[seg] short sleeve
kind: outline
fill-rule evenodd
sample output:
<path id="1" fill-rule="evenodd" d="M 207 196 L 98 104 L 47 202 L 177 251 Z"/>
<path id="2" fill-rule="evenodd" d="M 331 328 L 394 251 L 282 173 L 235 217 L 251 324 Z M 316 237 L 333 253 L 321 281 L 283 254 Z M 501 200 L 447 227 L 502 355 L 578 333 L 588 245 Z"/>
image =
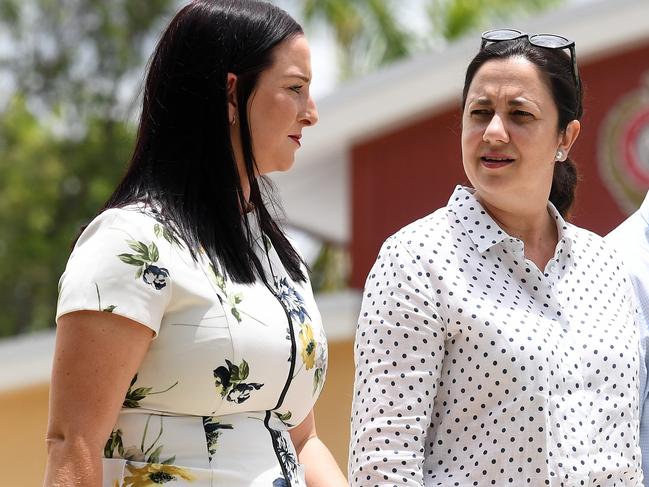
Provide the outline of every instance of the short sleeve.
<path id="1" fill-rule="evenodd" d="M 111 209 L 102 213 L 91 222 L 78 239 L 60 281 L 56 320 L 67 313 L 84 310 L 102 311 L 117 314 L 145 325 L 157 334 L 166 308 L 170 300 L 173 274 L 167 262 L 169 258 L 168 247 L 164 239 L 157 237 L 163 235 L 162 227 L 155 219 L 136 209 Z"/>

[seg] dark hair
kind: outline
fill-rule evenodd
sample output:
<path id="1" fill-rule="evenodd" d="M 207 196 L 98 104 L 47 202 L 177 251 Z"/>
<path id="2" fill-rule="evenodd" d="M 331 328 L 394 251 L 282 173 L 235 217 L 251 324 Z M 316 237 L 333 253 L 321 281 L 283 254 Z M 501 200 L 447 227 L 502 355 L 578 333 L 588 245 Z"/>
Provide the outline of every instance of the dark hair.
<path id="1" fill-rule="evenodd" d="M 231 142 L 227 92 L 227 73 L 237 74 L 238 120 L 241 132 L 243 154 L 250 187 L 249 203 L 261 229 L 269 238 L 291 278 L 304 282 L 303 262 L 271 215 L 264 200 L 272 196 L 272 185 L 263 178 L 268 194 L 263 197 L 256 174 L 247 109 L 249 99 L 261 73 L 273 64 L 273 49 L 282 42 L 304 33 L 301 26 L 283 10 L 266 2 L 251 0 L 194 0 L 179 11 L 164 32 L 151 59 L 145 83 L 143 105 L 134 151 L 126 174 L 101 211 L 142 201 L 157 209 L 159 218 L 168 223 L 187 244 L 194 258 L 198 249 L 203 248 L 214 265 L 236 282 L 250 283 L 255 281 L 256 272 L 265 278 L 255 254 L 248 219 L 242 217 L 242 209 L 247 208 Z"/>
<path id="2" fill-rule="evenodd" d="M 540 47 L 530 44 L 526 38 L 520 38 L 514 40 L 500 41 L 489 44 L 476 55 L 470 63 L 467 69 L 462 97 L 462 107 L 464 108 L 469 88 L 476 73 L 483 64 L 490 60 L 497 59 L 505 59 L 513 57 L 522 57 L 535 64 L 548 81 L 554 101 L 558 111 L 558 131 L 563 132 L 571 120 L 579 120 L 583 114 L 582 103 L 582 91 L 572 71 L 573 64 L 569 54 L 565 50 Z M 563 162 L 555 164 L 551 191 L 549 198 L 562 216 L 567 217 L 574 200 L 578 177 L 576 164 L 568 158 Z"/>

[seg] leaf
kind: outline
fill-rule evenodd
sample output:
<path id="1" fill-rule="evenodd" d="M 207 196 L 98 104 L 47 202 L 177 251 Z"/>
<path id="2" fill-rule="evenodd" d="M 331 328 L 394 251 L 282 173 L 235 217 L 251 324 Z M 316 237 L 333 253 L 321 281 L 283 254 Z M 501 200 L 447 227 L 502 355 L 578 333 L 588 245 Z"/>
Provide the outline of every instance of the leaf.
<path id="1" fill-rule="evenodd" d="M 234 365 L 233 365 L 231 370 L 230 381 L 231 383 L 236 382 L 238 382 L 243 379 L 240 376 L 240 370 L 238 366 Z"/>
<path id="2" fill-rule="evenodd" d="M 147 460 L 148 463 L 160 463 L 160 455 L 164 446 L 160 445 L 150 454 Z"/>
<path id="3" fill-rule="evenodd" d="M 123 407 L 126 408 L 140 408 L 140 406 L 138 402 L 137 401 L 133 401 L 129 399 L 125 399 L 123 403 Z"/>
<path id="4" fill-rule="evenodd" d="M 175 455 L 161 462 L 163 464 L 171 464 L 175 463 L 176 456 Z"/>
<path id="5" fill-rule="evenodd" d="M 231 308 L 231 313 L 239 323 L 242 321 L 239 311 L 234 307 Z"/>
<path id="6" fill-rule="evenodd" d="M 139 401 L 143 399 L 151 392 L 152 388 L 150 387 L 141 387 L 143 388 L 139 388 L 135 389 L 128 394 L 127 397 L 132 400 Z"/>
<path id="7" fill-rule="evenodd" d="M 242 302 L 243 298 L 243 294 L 242 293 L 238 293 L 233 296 L 234 304 L 239 304 Z"/>
<path id="8" fill-rule="evenodd" d="M 150 260 L 148 247 L 143 242 L 131 240 L 126 241 L 130 248 L 137 252 L 141 257 L 145 261 L 149 262 Z"/>
<path id="9" fill-rule="evenodd" d="M 142 265 L 137 271 L 135 275 L 136 280 L 137 279 L 141 278 L 144 271 L 144 265 Z"/>
<path id="10" fill-rule="evenodd" d="M 160 238 L 164 236 L 164 230 L 162 226 L 158 223 L 157 222 L 154 226 L 154 233 L 157 238 Z"/>
<path id="11" fill-rule="evenodd" d="M 129 390 L 134 385 L 137 380 L 138 376 L 137 372 L 133 377 L 131 381 L 129 386 Z"/>
<path id="12" fill-rule="evenodd" d="M 249 374 L 249 367 L 248 363 L 244 360 L 243 359 L 239 367 L 240 380 L 244 380 L 248 378 Z"/>
<path id="13" fill-rule="evenodd" d="M 123 262 L 130 265 L 141 266 L 145 265 L 146 263 L 138 257 L 137 257 L 132 254 L 128 254 L 124 253 L 125 254 L 119 254 L 118 256 L 122 262 Z"/>
<path id="14" fill-rule="evenodd" d="M 323 377 L 323 369 L 319 368 L 315 370 L 313 382 L 313 393 L 311 394 L 315 395 L 318 390 L 319 387 Z"/>
<path id="15" fill-rule="evenodd" d="M 151 262 L 157 262 L 159 258 L 159 251 L 155 243 L 153 242 L 149 245 L 148 251 Z"/>
<path id="16" fill-rule="evenodd" d="M 276 413 L 279 419 L 283 422 L 290 420 L 291 416 L 292 418 L 292 413 L 289 411 L 283 414 L 277 413 Z"/>
<path id="17" fill-rule="evenodd" d="M 110 305 L 102 310 L 102 311 L 110 313 L 111 313 L 118 307 L 115 305 Z"/>

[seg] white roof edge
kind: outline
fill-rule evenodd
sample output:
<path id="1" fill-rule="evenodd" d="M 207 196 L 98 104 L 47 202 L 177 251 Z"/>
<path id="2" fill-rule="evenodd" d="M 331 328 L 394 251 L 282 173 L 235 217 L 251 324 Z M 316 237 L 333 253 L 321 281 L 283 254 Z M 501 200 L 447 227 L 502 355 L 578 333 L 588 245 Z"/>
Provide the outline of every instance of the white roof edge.
<path id="1" fill-rule="evenodd" d="M 322 157 L 334 147 L 348 147 L 357 141 L 407 121 L 413 121 L 422 115 L 453 103 L 458 103 L 466 66 L 479 47 L 478 33 L 474 33 L 450 45 L 443 51 L 415 56 L 343 85 L 336 92 L 318 100 L 320 119 L 317 129 L 305 132 L 303 147 L 297 156 L 301 164 L 314 164 L 327 159 Z M 600 0 L 557 8 L 522 22 L 516 26 L 530 32 L 554 32 L 575 39 L 580 62 L 592 60 L 617 49 L 622 45 L 633 45 L 649 39 L 649 2 L 645 0 Z"/>

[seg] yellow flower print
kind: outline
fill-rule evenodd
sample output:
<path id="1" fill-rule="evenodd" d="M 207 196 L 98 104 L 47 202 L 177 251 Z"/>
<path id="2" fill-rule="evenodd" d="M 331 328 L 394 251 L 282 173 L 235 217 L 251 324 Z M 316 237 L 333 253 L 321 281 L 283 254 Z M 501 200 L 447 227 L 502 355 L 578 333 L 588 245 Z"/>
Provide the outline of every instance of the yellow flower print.
<path id="1" fill-rule="evenodd" d="M 155 487 L 158 485 L 173 481 L 179 477 L 190 482 L 196 478 L 185 470 L 179 467 L 162 464 L 147 464 L 140 468 L 127 464 L 126 466 L 131 475 L 124 478 L 124 487 Z"/>
<path id="2" fill-rule="evenodd" d="M 299 336 L 302 346 L 301 356 L 307 370 L 308 370 L 314 367 L 316 355 L 317 343 L 314 338 L 311 324 L 307 323 L 302 323 Z"/>

